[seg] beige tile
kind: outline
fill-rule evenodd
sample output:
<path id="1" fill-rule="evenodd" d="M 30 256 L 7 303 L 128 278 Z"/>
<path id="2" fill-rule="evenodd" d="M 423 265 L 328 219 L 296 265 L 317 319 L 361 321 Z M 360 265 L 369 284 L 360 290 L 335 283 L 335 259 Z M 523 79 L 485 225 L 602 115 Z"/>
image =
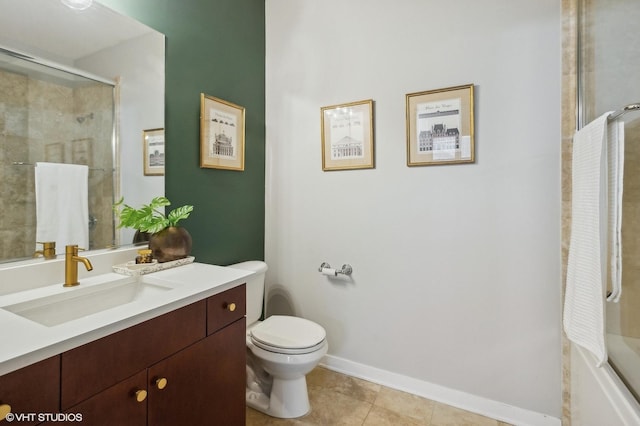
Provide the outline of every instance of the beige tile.
<path id="1" fill-rule="evenodd" d="M 270 417 L 250 408 L 246 408 L 246 426 L 384 426 L 388 425 L 417 426 L 509 426 L 508 424 L 466 411 L 448 406 L 414 395 L 385 387 L 338 373 L 322 368 L 316 368 L 307 378 L 311 408 L 310 413 L 297 419 L 281 419 Z"/>
<path id="2" fill-rule="evenodd" d="M 266 415 L 251 408 L 247 406 L 246 409 L 246 426 L 267 426 L 271 424 L 271 417 Z"/>
<path id="3" fill-rule="evenodd" d="M 329 389 L 313 387 L 309 389 L 309 395 L 311 407 L 311 411 L 308 415 L 301 419 L 303 425 L 362 425 L 366 417 L 372 406 L 372 404 Z"/>
<path id="4" fill-rule="evenodd" d="M 374 403 L 375 406 L 384 408 L 398 414 L 406 416 L 428 424 L 433 412 L 434 402 L 430 400 L 408 393 L 388 388 L 382 387 Z"/>
<path id="5" fill-rule="evenodd" d="M 498 421 L 473 413 L 464 410 L 438 403 L 434 403 L 433 415 L 431 419 L 430 426 L 498 426 Z"/>
<path id="6" fill-rule="evenodd" d="M 429 425 L 428 420 L 420 420 L 404 415 L 402 415 L 388 409 L 374 405 L 365 420 L 363 426 L 396 426 L 400 425 L 405 426 L 414 426 Z"/>
<path id="7" fill-rule="evenodd" d="M 316 367 L 311 373 L 307 375 L 307 384 L 309 389 L 321 388 L 333 391 L 350 397 L 362 401 L 373 403 L 382 386 L 367 381 L 342 374 L 320 367 Z"/>
<path id="8" fill-rule="evenodd" d="M 309 395 L 311 407 L 311 411 L 306 415 L 295 419 L 279 419 L 270 417 L 251 409 L 247 409 L 246 426 L 323 426 L 327 425 L 358 426 L 362 425 L 372 405 L 371 403 L 363 402 L 332 390 L 317 387 L 309 390 Z"/>
<path id="9" fill-rule="evenodd" d="M 320 424 L 315 422 L 308 415 L 292 419 L 284 419 L 272 417 L 247 407 L 246 426 L 315 426 Z"/>

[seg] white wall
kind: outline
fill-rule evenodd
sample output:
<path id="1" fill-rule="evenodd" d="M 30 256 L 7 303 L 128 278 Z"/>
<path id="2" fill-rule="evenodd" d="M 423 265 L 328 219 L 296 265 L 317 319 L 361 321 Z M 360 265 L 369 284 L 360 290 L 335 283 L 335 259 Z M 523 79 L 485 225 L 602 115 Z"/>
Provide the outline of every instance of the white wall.
<path id="1" fill-rule="evenodd" d="M 268 264 L 268 313 L 291 312 L 322 324 L 328 332 L 330 360 L 346 360 L 346 365 L 362 365 L 557 418 L 561 415 L 560 297 L 561 285 L 560 227 L 560 102 L 561 12 L 559 0 L 398 0 L 391 2 L 375 0 L 266 0 L 267 177 L 265 258 Z M 471 83 L 476 85 L 476 164 L 408 168 L 406 164 L 405 94 Z M 325 172 L 321 170 L 320 107 L 371 98 L 375 101 L 376 169 Z M 323 260 L 336 267 L 348 262 L 355 269 L 351 281 L 332 281 L 316 272 Z"/>
<path id="2" fill-rule="evenodd" d="M 164 36 L 156 31 L 144 35 L 101 51 L 78 62 L 78 66 L 105 78 L 120 79 L 120 164 L 121 169 L 120 180 L 120 193 L 128 204 L 136 207 L 148 203 L 153 197 L 164 195 L 164 176 L 145 176 L 143 169 L 143 129 L 164 128 L 164 63 L 165 53 Z M 122 245 L 131 243 L 135 230 L 124 228 L 120 230 Z"/>

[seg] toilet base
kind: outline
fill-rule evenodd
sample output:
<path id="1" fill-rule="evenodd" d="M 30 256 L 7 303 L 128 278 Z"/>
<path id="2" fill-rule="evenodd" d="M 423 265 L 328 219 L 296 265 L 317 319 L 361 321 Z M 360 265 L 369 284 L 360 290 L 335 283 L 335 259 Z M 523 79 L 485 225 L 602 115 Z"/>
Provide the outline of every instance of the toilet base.
<path id="1" fill-rule="evenodd" d="M 270 395 L 268 396 L 263 393 L 248 389 L 246 391 L 246 403 L 250 407 L 273 417 L 282 418 L 295 418 L 303 416 L 310 411 L 306 380 L 305 376 L 293 379 L 278 379 L 274 378 L 273 381 Z"/>

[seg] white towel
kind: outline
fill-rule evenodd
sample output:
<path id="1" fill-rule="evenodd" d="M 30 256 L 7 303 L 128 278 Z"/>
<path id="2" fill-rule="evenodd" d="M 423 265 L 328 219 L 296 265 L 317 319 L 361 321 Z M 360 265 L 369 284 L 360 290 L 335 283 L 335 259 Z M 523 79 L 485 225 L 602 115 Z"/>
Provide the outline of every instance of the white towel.
<path id="1" fill-rule="evenodd" d="M 564 329 L 569 339 L 593 353 L 596 357 L 598 366 L 602 365 L 607 359 L 604 331 L 604 311 L 606 284 L 607 248 L 608 242 L 608 192 L 607 122 L 610 111 L 590 123 L 574 135 L 572 170 L 572 219 L 563 320 Z"/>
<path id="2" fill-rule="evenodd" d="M 622 214 L 623 181 L 624 165 L 624 122 L 621 120 L 612 120 L 608 125 L 607 133 L 608 155 L 608 175 L 609 183 L 608 187 L 609 223 L 609 241 L 611 294 L 607 299 L 607 301 L 619 302 L 622 291 L 622 285 L 621 281 L 622 271 L 622 257 L 621 236 Z"/>
<path id="3" fill-rule="evenodd" d="M 83 248 L 89 249 L 88 211 L 88 166 L 80 165 L 38 162 L 35 169 L 36 209 L 37 224 L 36 229 L 36 242 L 56 241 L 56 253 L 64 253 L 66 245 L 76 244 Z"/>

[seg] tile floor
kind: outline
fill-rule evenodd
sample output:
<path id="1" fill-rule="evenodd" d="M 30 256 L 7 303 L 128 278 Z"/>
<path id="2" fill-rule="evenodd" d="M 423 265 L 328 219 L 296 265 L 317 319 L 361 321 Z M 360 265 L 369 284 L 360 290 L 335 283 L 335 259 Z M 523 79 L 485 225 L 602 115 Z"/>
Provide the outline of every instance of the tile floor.
<path id="1" fill-rule="evenodd" d="M 312 411 L 305 416 L 295 419 L 278 419 L 270 417 L 248 407 L 246 411 L 246 426 L 294 425 L 307 426 L 361 425 L 368 426 L 410 426 L 414 425 L 431 426 L 508 426 L 508 424 L 420 397 L 331 371 L 322 367 L 318 367 L 307 376 L 307 381 Z"/>

